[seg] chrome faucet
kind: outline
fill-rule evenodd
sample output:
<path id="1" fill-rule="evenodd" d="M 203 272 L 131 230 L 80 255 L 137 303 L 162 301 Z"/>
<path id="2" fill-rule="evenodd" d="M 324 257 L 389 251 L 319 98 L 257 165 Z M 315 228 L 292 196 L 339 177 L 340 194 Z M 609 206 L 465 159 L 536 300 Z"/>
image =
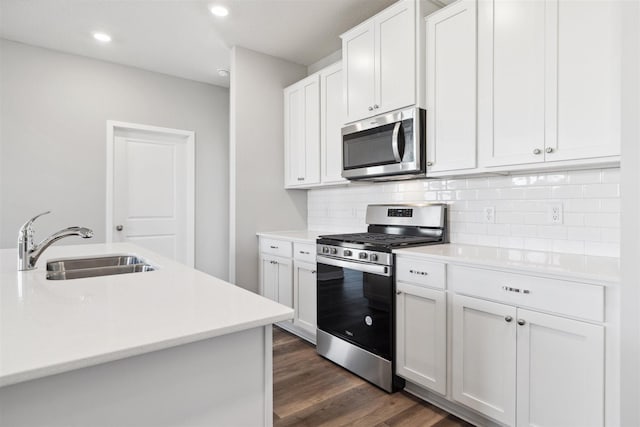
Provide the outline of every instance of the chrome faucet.
<path id="1" fill-rule="evenodd" d="M 42 215 L 48 214 L 52 211 L 47 211 L 35 216 L 25 223 L 20 229 L 18 235 L 18 271 L 33 270 L 38 259 L 49 246 L 60 239 L 71 236 L 79 236 L 83 238 L 89 238 L 93 237 L 93 231 L 87 228 L 74 226 L 63 229 L 54 233 L 36 245 L 33 240 L 34 230 L 32 226 L 33 222 Z"/>

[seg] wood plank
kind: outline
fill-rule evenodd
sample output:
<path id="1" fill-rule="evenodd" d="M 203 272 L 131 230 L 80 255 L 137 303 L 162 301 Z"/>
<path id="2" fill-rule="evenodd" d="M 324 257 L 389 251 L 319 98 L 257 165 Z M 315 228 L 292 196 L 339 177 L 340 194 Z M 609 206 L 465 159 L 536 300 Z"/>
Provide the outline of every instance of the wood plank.
<path id="1" fill-rule="evenodd" d="M 312 345 L 301 339 L 274 326 L 274 427 L 298 426 L 411 427 L 419 426 L 456 427 L 466 427 L 471 425 L 440 409 L 404 392 L 389 394 L 318 355 Z"/>

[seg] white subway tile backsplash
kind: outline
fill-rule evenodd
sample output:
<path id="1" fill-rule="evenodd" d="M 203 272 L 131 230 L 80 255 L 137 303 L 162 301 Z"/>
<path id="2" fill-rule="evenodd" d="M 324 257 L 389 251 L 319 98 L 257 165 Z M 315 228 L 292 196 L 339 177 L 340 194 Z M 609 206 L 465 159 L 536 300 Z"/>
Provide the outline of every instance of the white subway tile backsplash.
<path id="1" fill-rule="evenodd" d="M 380 203 L 443 202 L 449 204 L 450 238 L 452 242 L 513 248 L 583 254 L 619 256 L 620 226 L 620 170 L 609 169 L 527 174 L 506 176 L 419 180 L 390 183 L 356 183 L 346 187 L 313 189 L 308 191 L 308 229 L 335 232 L 355 232 L 365 230 L 365 210 L 368 203 Z M 560 202 L 563 207 L 563 223 L 556 225 L 549 223 L 547 211 L 549 204 Z M 485 207 L 493 207 L 495 211 L 495 223 L 484 223 L 483 211 Z"/>

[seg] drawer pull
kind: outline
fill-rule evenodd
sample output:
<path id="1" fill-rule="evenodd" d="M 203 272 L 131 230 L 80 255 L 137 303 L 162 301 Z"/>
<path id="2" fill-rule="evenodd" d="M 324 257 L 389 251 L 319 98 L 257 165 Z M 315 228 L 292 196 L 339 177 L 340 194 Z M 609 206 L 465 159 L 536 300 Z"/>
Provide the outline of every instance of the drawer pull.
<path id="1" fill-rule="evenodd" d="M 518 325 L 522 326 L 526 324 L 526 321 L 524 319 L 520 319 L 517 321 Z"/>
<path id="2" fill-rule="evenodd" d="M 303 250 L 299 251 L 299 253 L 304 255 L 308 255 L 311 253 L 307 251 L 301 251 Z"/>
<path id="3" fill-rule="evenodd" d="M 311 273 L 312 274 L 316 274 L 316 270 L 312 270 Z"/>
<path id="4" fill-rule="evenodd" d="M 424 276 L 428 275 L 428 272 L 426 272 L 410 269 L 412 270 L 409 270 L 410 273 L 418 275 L 422 275 Z"/>
<path id="5" fill-rule="evenodd" d="M 270 261 L 271 264 L 278 264 L 278 262 L 276 261 Z"/>
<path id="6" fill-rule="evenodd" d="M 506 316 L 505 319 L 505 321 L 509 323 L 513 320 L 512 316 Z"/>
<path id="7" fill-rule="evenodd" d="M 276 246 L 270 245 L 270 248 L 273 249 L 278 249 L 278 247 Z"/>
<path id="8" fill-rule="evenodd" d="M 529 294 L 531 293 L 530 290 L 526 289 L 522 289 L 505 286 L 502 286 L 502 289 L 509 292 L 521 293 L 525 294 Z"/>

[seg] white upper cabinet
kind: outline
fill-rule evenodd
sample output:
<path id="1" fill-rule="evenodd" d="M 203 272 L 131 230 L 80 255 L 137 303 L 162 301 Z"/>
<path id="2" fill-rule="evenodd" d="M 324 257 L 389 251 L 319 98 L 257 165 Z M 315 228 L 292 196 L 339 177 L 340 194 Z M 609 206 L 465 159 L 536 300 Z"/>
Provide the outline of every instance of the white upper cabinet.
<path id="1" fill-rule="evenodd" d="M 475 168 L 477 164 L 476 159 L 476 8 L 476 0 L 461 0 L 440 11 L 428 16 L 426 20 L 427 42 L 427 174 Z"/>
<path id="2" fill-rule="evenodd" d="M 545 1 L 491 0 L 478 0 L 478 52 L 479 138 L 485 166 L 508 165 L 539 162 L 544 160 L 545 90 Z"/>
<path id="3" fill-rule="evenodd" d="M 550 161 L 620 155 L 621 91 L 621 29 L 622 1 L 576 1 L 560 0 L 550 4 L 557 11 L 558 29 L 556 43 L 549 47 L 547 58 L 550 62 L 557 57 L 557 64 L 548 70 L 550 80 L 557 74 L 557 95 L 549 91 L 550 101 L 547 106 L 549 113 L 547 117 L 549 122 L 546 160 Z"/>
<path id="4" fill-rule="evenodd" d="M 316 184 L 320 183 L 320 77 L 316 74 L 284 89 L 285 123 L 285 188 Z"/>
<path id="5" fill-rule="evenodd" d="M 342 65 L 340 62 L 323 69 L 320 73 L 321 101 L 321 178 L 321 183 L 325 184 L 336 183 L 344 183 L 349 182 L 342 177 L 342 138 L 341 131 L 344 115 Z"/>
<path id="6" fill-rule="evenodd" d="M 478 136 L 482 167 L 504 166 L 544 162 L 581 160 L 620 155 L 620 50 L 621 2 L 564 0 L 521 1 L 517 0 L 478 0 Z"/>
<path id="7" fill-rule="evenodd" d="M 345 123 L 352 122 L 407 106 L 415 104 L 416 56 L 416 2 L 411 0 L 402 0 L 383 11 L 369 20 L 342 35 L 344 73 Z"/>
<path id="8" fill-rule="evenodd" d="M 285 188 L 307 188 L 348 183 L 342 177 L 342 140 L 341 131 L 344 115 L 342 69 L 342 64 L 338 62 L 284 89 L 285 105 L 284 131 L 285 135 Z"/>

